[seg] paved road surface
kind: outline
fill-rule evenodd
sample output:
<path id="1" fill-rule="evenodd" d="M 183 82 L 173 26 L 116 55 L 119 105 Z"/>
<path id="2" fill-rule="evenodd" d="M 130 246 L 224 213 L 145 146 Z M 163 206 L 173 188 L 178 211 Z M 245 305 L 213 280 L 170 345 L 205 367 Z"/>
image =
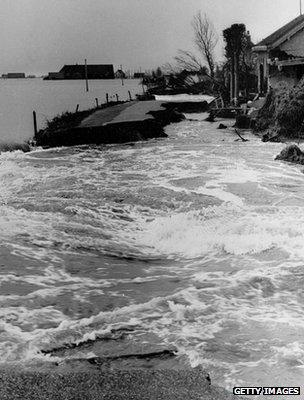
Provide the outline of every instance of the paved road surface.
<path id="1" fill-rule="evenodd" d="M 85 128 L 121 123 L 137 121 L 143 121 L 149 119 L 153 119 L 153 115 L 147 114 L 151 111 L 156 111 L 165 110 L 161 103 L 154 100 L 149 101 L 135 101 L 117 105 L 97 111 L 92 114 L 88 117 L 83 120 L 79 126 L 82 128 L 87 127 Z"/>

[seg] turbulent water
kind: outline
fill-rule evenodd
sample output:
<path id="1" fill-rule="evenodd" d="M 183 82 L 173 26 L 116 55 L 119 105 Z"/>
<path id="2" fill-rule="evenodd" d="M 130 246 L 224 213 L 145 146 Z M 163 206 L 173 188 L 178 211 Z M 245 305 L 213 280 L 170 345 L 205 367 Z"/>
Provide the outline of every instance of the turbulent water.
<path id="1" fill-rule="evenodd" d="M 18 152 L 0 154 L 0 277 L 1 287 L 0 362 L 27 362 L 37 359 L 50 359 L 51 355 L 43 355 L 41 351 L 96 339 L 123 330 L 128 331 L 129 337 L 149 344 L 149 338 L 174 347 L 193 367 L 200 364 L 207 368 L 214 382 L 229 388 L 235 385 L 299 385 L 304 376 L 304 324 L 303 320 L 304 250 L 304 177 L 301 167 L 274 161 L 274 156 L 283 148 L 281 144 L 263 143 L 257 138 L 247 133 L 248 143 L 237 141 L 233 131 L 218 131 L 216 125 L 201 121 L 182 121 L 167 127 L 168 138 L 122 146 L 82 147 L 40 150 L 25 154 Z"/>

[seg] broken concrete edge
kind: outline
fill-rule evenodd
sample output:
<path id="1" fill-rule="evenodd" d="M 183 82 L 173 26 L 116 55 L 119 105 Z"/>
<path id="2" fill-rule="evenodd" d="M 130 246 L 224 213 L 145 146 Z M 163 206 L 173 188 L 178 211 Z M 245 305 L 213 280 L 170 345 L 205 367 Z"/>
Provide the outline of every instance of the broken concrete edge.
<path id="1" fill-rule="evenodd" d="M 191 400 L 221 400 L 236 399 L 233 395 L 224 389 L 211 384 L 209 374 L 200 367 L 185 370 L 163 369 L 156 370 L 140 369 L 121 370 L 117 369 L 84 369 L 76 372 L 69 369 L 61 369 L 59 373 L 55 370 L 50 371 L 28 370 L 21 368 L 2 368 L 0 370 L 0 398 L 8 400 L 55 400 L 82 399 L 93 400 L 97 399 L 134 400 L 156 400 Z M 242 399 L 238 395 L 237 399 Z"/>
<path id="2" fill-rule="evenodd" d="M 51 133 L 47 132 L 39 138 L 36 143 L 38 146 L 47 147 L 73 146 L 77 145 L 94 144 L 98 145 L 105 144 L 126 143 L 130 142 L 141 141 L 153 138 L 162 138 L 167 136 L 164 132 L 163 127 L 154 120 L 146 120 L 144 121 L 128 122 L 117 124 L 84 128 L 78 127 L 70 129 L 60 130 Z"/>

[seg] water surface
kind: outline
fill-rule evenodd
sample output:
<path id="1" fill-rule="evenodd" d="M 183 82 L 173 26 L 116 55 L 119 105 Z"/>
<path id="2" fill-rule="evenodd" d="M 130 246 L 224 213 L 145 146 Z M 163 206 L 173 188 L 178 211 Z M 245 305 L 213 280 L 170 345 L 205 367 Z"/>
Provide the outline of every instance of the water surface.
<path id="1" fill-rule="evenodd" d="M 238 385 L 246 386 L 299 385 L 303 378 L 304 354 L 303 292 L 304 184 L 303 167 L 274 161 L 274 157 L 282 148 L 283 144 L 265 143 L 247 133 L 248 143 L 237 141 L 233 131 L 218 131 L 216 125 L 202 121 L 185 121 L 167 127 L 168 138 L 129 145 L 115 145 L 100 147 L 80 147 L 40 150 L 25 154 L 18 152 L 0 154 L 0 232 L 1 248 L 0 277 L 1 289 L 0 362 L 25 362 L 50 358 L 41 351 L 127 332 L 129 339 L 148 347 L 156 342 L 175 347 L 191 366 L 202 365 L 210 371 L 213 381 L 228 388 Z M 80 351 L 82 357 L 92 356 L 92 349 Z"/>
<path id="2" fill-rule="evenodd" d="M 109 80 L 89 80 L 89 92 L 85 92 L 85 80 L 73 80 L 45 81 L 40 78 L 35 79 L 0 79 L 0 143 L 21 143 L 33 137 L 34 133 L 32 113 L 35 109 L 37 116 L 38 129 L 43 128 L 47 120 L 53 119 L 53 117 L 66 111 L 75 111 L 78 103 L 79 105 L 79 110 L 85 110 L 96 106 L 95 98 L 98 99 L 99 104 L 106 102 L 106 93 L 109 93 L 109 101 L 116 101 L 116 94 L 118 94 L 120 100 L 129 100 L 128 90 L 134 98 L 136 93 L 141 93 L 142 89 L 140 85 L 140 80 L 136 79 L 132 79 L 124 80 L 123 87 L 121 80 L 117 79 Z"/>

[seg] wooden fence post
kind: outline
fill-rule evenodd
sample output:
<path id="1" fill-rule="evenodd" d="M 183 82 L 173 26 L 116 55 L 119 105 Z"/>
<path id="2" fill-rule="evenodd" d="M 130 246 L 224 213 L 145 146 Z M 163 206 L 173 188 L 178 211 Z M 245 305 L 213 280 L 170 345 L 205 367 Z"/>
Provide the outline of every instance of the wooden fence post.
<path id="1" fill-rule="evenodd" d="M 116 98 L 117 102 L 119 102 L 119 98 L 118 94 L 116 94 Z"/>
<path id="2" fill-rule="evenodd" d="M 33 111 L 33 115 L 34 131 L 34 135 L 36 136 L 38 132 L 37 127 L 37 120 L 36 111 Z"/>
<path id="3" fill-rule="evenodd" d="M 107 92 L 106 94 L 106 101 L 107 105 L 109 101 L 109 96 Z"/>
<path id="4" fill-rule="evenodd" d="M 130 101 L 132 101 L 132 98 L 131 93 L 132 92 L 128 91 Z"/>
<path id="5" fill-rule="evenodd" d="M 97 109 L 99 105 L 98 104 L 98 98 L 95 98 L 96 105 Z"/>
<path id="6" fill-rule="evenodd" d="M 77 113 L 79 109 L 79 104 L 77 104 L 76 109 L 75 113 L 76 112 Z"/>

